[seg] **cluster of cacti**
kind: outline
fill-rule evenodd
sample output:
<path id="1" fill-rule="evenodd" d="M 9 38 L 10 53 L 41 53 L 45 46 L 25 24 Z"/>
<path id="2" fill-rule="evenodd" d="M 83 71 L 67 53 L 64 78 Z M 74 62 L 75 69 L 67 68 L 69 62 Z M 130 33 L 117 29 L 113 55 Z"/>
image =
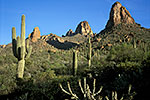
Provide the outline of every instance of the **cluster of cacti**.
<path id="1" fill-rule="evenodd" d="M 82 94 L 83 92 L 84 100 L 96 100 L 95 97 L 99 94 L 101 93 L 103 87 L 101 86 L 99 90 L 97 91 L 99 92 L 95 92 L 96 88 L 95 83 L 96 85 L 96 79 L 94 79 L 93 84 L 93 91 L 91 91 L 89 86 L 86 81 L 86 78 L 84 78 L 84 85 L 82 88 L 81 80 L 79 80 L 79 86 L 81 90 Z M 73 94 L 72 90 L 70 86 L 70 84 L 71 83 L 67 82 L 69 92 L 64 89 L 60 83 L 59 85 L 60 87 L 63 92 L 73 97 L 72 98 L 72 99 L 81 100 L 79 97 L 80 96 L 77 96 L 74 92 Z M 102 99 L 101 97 L 100 100 Z"/>
<path id="2" fill-rule="evenodd" d="M 16 30 L 14 26 L 12 29 L 12 47 L 14 56 L 18 59 L 18 63 L 17 74 L 17 78 L 23 78 L 24 70 L 25 63 L 25 59 L 29 58 L 31 54 L 32 48 L 32 46 L 29 46 L 29 39 L 27 39 L 27 43 L 26 43 L 27 45 L 25 46 L 25 17 L 26 16 L 22 15 L 21 24 L 21 37 L 18 36 L 16 39 Z"/>
<path id="3" fill-rule="evenodd" d="M 74 51 L 73 54 L 73 74 L 74 76 L 77 75 L 78 62 L 77 55 L 77 51 Z"/>
<path id="4" fill-rule="evenodd" d="M 110 97 L 106 96 L 105 95 L 106 100 L 128 100 L 133 100 L 133 96 L 134 97 L 136 93 L 135 92 L 131 93 L 131 91 L 132 85 L 129 85 L 128 93 L 126 98 L 124 99 L 124 96 L 123 96 L 119 99 L 118 98 L 117 92 L 115 91 L 116 92 L 112 91 L 112 94 L 111 99 L 108 98 Z"/>
<path id="5" fill-rule="evenodd" d="M 89 35 L 88 44 L 88 52 L 87 56 L 88 62 L 88 66 L 91 67 L 91 58 L 92 54 L 91 41 L 90 37 Z"/>
<path id="6" fill-rule="evenodd" d="M 112 93 L 111 97 L 106 96 L 104 97 L 99 95 L 101 92 L 103 88 L 103 86 L 101 86 L 99 90 L 97 91 L 99 92 L 95 92 L 96 88 L 95 83 L 96 85 L 96 79 L 94 79 L 93 84 L 93 91 L 91 91 L 89 86 L 86 82 L 86 78 L 84 78 L 84 85 L 82 88 L 81 80 L 78 81 L 79 85 L 79 86 L 84 97 L 83 97 L 84 99 L 83 100 L 97 100 L 97 99 L 100 100 L 107 99 L 105 100 L 110 100 L 109 98 L 111 98 L 111 100 L 129 100 L 133 100 L 133 97 L 137 94 L 134 92 L 131 93 L 131 91 L 132 85 L 129 85 L 128 93 L 121 96 L 120 99 L 118 99 L 118 96 L 116 91 L 114 92 L 113 90 Z M 69 92 L 64 89 L 60 83 L 59 85 L 60 87 L 63 92 L 71 96 L 71 99 L 80 100 L 81 100 L 76 94 L 72 92 L 72 90 L 70 86 L 70 84 L 71 83 L 67 82 Z M 96 96 L 98 96 L 98 98 L 96 99 Z"/>

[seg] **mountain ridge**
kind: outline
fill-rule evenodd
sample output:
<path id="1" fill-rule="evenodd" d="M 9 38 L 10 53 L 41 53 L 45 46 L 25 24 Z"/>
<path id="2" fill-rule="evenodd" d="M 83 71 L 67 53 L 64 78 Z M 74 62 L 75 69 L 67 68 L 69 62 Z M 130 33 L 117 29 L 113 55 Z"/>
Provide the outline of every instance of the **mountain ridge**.
<path id="1" fill-rule="evenodd" d="M 102 40 L 99 38 L 104 34 L 111 33 L 108 31 L 113 31 L 110 29 L 113 29 L 115 27 L 122 27 L 121 29 L 122 31 L 124 26 L 125 26 L 129 28 L 125 31 L 129 34 L 131 30 L 132 31 L 131 27 L 135 27 L 139 28 L 139 30 L 146 32 L 147 35 L 149 31 L 150 30 L 140 26 L 140 24 L 137 24 L 134 19 L 129 12 L 124 6 L 122 6 L 120 2 L 115 2 L 112 6 L 110 11 L 109 18 L 106 25 L 104 29 L 97 34 L 94 34 L 90 26 L 87 21 L 81 21 L 77 26 L 75 32 L 73 32 L 70 28 L 69 30 L 66 34 L 61 37 L 51 33 L 47 35 L 40 35 L 40 29 L 37 27 L 36 26 L 31 34 L 29 34 L 30 41 L 31 40 L 33 42 L 37 42 L 39 40 L 43 40 L 52 45 L 59 48 L 58 46 L 54 44 L 56 43 L 55 42 L 61 46 L 62 43 L 64 45 L 61 47 L 60 48 L 63 49 L 68 49 L 67 46 L 72 47 L 73 47 L 80 44 L 81 43 L 85 42 L 89 34 L 91 37 L 98 38 L 95 41 L 99 40 L 98 41 Z M 1 45 L 0 47 L 3 48 L 7 47 L 7 45 Z M 65 48 L 62 48 L 65 45 L 66 45 Z M 8 44 L 9 46 L 12 44 Z M 123 31 L 122 33 L 124 34 Z M 79 34 L 81 35 L 76 35 Z M 119 33 L 118 31 L 117 33 Z M 82 39 L 83 37 L 83 41 Z M 121 39 L 120 41 L 122 41 Z"/>

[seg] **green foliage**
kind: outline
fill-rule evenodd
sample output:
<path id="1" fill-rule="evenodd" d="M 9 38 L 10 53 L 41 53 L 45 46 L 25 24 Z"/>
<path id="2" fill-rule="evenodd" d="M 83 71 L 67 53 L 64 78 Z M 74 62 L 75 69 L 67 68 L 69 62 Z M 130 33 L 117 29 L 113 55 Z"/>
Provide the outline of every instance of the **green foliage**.
<path id="1" fill-rule="evenodd" d="M 56 77 L 54 70 L 49 69 L 49 70 L 44 71 L 46 72 L 36 73 L 38 74 L 34 76 L 37 77 L 38 77 L 36 81 L 39 82 L 43 82 L 51 79 Z"/>
<path id="2" fill-rule="evenodd" d="M 6 95 L 10 93 L 16 89 L 17 87 L 15 80 L 16 78 L 15 79 L 16 70 L 15 72 L 16 65 L 10 64 L 8 67 L 8 65 L 4 67 L 1 67 L 0 65 L 0 94 L 2 95 Z"/>
<path id="3" fill-rule="evenodd" d="M 126 44 L 118 45 L 114 46 L 111 50 L 107 58 L 107 60 L 112 61 L 118 62 L 117 63 L 130 61 L 131 62 L 141 62 L 143 60 L 144 56 L 144 52 L 142 50 L 138 49 L 134 49 L 132 45 L 128 44 L 124 43 Z"/>

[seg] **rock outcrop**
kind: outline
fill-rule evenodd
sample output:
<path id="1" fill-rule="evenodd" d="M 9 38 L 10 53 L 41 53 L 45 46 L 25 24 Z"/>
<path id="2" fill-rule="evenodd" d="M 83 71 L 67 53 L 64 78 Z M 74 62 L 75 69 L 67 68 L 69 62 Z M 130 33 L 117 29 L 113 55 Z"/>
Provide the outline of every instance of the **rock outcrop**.
<path id="1" fill-rule="evenodd" d="M 79 34 L 83 35 L 93 35 L 93 31 L 92 31 L 90 26 L 87 21 L 84 21 L 80 22 L 76 29 L 75 34 L 81 33 Z"/>
<path id="2" fill-rule="evenodd" d="M 0 45 L 0 48 L 5 48 L 7 46 L 5 45 Z"/>
<path id="3" fill-rule="evenodd" d="M 74 31 L 73 33 L 72 29 L 68 29 L 70 30 L 66 33 L 66 36 L 73 36 L 74 35 Z"/>
<path id="4" fill-rule="evenodd" d="M 132 24 L 136 23 L 135 22 L 131 15 L 130 15 L 129 11 L 118 2 L 115 2 L 112 6 L 110 14 L 109 19 L 107 23 L 106 28 L 111 28 L 109 27 L 115 26 L 121 23 Z"/>
<path id="5" fill-rule="evenodd" d="M 29 33 L 29 38 L 31 38 L 31 41 L 34 42 L 35 42 L 39 39 L 40 39 L 41 36 L 40 33 L 39 27 L 35 27 L 32 33 L 30 35 Z"/>
<path id="6" fill-rule="evenodd" d="M 41 39 L 48 42 L 52 41 L 56 41 L 62 43 L 64 43 L 64 40 L 60 37 L 55 34 L 51 33 L 50 34 L 41 36 Z"/>

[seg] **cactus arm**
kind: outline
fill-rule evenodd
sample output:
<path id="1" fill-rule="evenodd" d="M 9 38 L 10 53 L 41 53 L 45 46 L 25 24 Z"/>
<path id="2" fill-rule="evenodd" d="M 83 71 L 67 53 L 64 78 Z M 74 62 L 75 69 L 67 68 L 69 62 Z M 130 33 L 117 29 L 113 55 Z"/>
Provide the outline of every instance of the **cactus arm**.
<path id="1" fill-rule="evenodd" d="M 30 42 L 29 37 L 26 42 L 26 54 L 25 59 L 28 59 L 30 57 L 32 50 L 32 46 L 29 46 L 29 40 Z"/>
<path id="2" fill-rule="evenodd" d="M 16 34 L 16 30 L 14 26 L 12 29 L 12 47 L 14 56 L 17 58 L 17 43 Z"/>
<path id="3" fill-rule="evenodd" d="M 32 50 L 32 46 L 29 46 L 29 48 L 27 48 L 27 54 L 25 59 L 28 59 L 30 57 Z"/>
<path id="4" fill-rule="evenodd" d="M 26 48 L 28 49 L 29 47 L 29 37 L 26 41 Z M 28 51 L 28 50 L 27 50 L 27 51 Z"/>
<path id="5" fill-rule="evenodd" d="M 20 59 L 21 47 L 20 38 L 18 35 L 17 40 L 17 45 L 16 49 L 17 47 L 16 51 L 17 57 L 19 61 Z"/>

